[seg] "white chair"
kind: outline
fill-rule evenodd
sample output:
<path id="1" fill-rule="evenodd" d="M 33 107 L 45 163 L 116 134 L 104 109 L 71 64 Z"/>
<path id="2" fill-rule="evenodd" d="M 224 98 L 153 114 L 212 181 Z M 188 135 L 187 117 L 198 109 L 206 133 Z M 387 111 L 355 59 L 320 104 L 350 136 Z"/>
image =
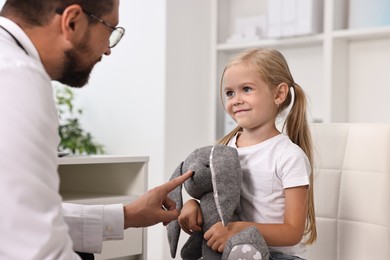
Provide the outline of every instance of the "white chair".
<path id="1" fill-rule="evenodd" d="M 390 124 L 338 124 L 312 124 L 311 127 L 314 144 L 315 168 L 314 182 L 315 202 L 318 237 L 317 242 L 309 247 L 308 260 L 358 260 L 377 259 L 386 260 L 390 259 L 390 233 L 389 229 L 390 215 Z"/>

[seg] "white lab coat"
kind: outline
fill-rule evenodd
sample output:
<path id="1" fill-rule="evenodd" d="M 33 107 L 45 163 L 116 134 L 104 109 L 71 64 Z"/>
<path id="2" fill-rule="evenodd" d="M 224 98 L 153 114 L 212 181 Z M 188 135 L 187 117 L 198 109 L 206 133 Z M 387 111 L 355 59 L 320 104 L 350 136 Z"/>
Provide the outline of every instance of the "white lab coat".
<path id="1" fill-rule="evenodd" d="M 79 259 L 74 250 L 78 251 L 100 253 L 103 239 L 122 239 L 124 223 L 123 208 L 121 204 L 106 206 L 85 206 L 70 204 L 62 204 L 62 199 L 58 192 L 59 186 L 57 149 L 59 142 L 58 129 L 58 117 L 53 97 L 51 81 L 40 60 L 39 55 L 33 44 L 19 26 L 4 17 L 0 17 L 0 25 L 6 29 L 0 28 L 0 210 L 0 259 L 57 259 Z M 23 47 L 18 46 L 12 34 Z"/>

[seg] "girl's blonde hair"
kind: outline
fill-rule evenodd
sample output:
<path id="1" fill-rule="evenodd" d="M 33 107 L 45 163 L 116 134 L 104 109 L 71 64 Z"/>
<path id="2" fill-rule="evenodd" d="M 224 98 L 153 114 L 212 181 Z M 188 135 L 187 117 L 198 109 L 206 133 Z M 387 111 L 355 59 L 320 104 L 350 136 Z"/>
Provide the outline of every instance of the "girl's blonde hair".
<path id="1" fill-rule="evenodd" d="M 311 169 L 310 180 L 310 185 L 307 198 L 308 210 L 306 225 L 305 230 L 306 244 L 313 244 L 317 237 L 314 205 L 313 182 L 313 166 L 312 143 L 310 132 L 306 116 L 306 99 L 305 94 L 301 87 L 295 83 L 290 71 L 287 63 L 284 57 L 279 51 L 272 49 L 257 49 L 249 49 L 242 52 L 228 62 L 222 74 L 220 87 L 220 91 L 222 102 L 223 80 L 225 72 L 234 65 L 241 64 L 249 65 L 257 71 L 262 79 L 271 87 L 276 87 L 282 83 L 286 83 L 289 87 L 288 95 L 284 102 L 279 105 L 278 114 L 289 106 L 293 99 L 290 88 L 294 89 L 294 100 L 283 126 L 292 142 L 300 146 L 307 156 L 309 160 Z M 221 139 L 217 143 L 227 145 L 231 138 L 243 129 L 238 126 L 236 128 Z"/>

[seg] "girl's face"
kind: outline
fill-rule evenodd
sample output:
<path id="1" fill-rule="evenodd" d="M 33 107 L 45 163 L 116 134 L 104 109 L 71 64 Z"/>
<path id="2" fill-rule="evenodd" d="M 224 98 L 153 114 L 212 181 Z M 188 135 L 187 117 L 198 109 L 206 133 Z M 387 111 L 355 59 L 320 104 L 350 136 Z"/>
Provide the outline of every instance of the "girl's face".
<path id="1" fill-rule="evenodd" d="M 267 85 L 256 71 L 249 65 L 238 64 L 231 67 L 225 72 L 223 80 L 223 91 L 226 100 L 225 107 L 230 116 L 235 120 L 237 124 L 245 130 L 255 130 L 263 127 L 264 126 L 274 126 L 277 112 L 277 107 L 275 103 L 275 94 L 271 87 Z"/>

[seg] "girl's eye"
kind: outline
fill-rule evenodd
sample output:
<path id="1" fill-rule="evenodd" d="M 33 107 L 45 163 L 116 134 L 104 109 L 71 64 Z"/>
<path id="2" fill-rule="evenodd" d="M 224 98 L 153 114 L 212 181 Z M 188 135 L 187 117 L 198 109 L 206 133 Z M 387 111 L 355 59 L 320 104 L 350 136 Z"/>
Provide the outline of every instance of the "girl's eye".
<path id="1" fill-rule="evenodd" d="M 234 92 L 232 91 L 226 91 L 225 93 L 227 98 L 228 97 L 229 99 L 229 97 L 233 97 L 234 96 Z"/>
<path id="2" fill-rule="evenodd" d="M 244 87 L 243 90 L 245 93 L 249 93 L 252 89 L 253 88 L 248 87 Z"/>

